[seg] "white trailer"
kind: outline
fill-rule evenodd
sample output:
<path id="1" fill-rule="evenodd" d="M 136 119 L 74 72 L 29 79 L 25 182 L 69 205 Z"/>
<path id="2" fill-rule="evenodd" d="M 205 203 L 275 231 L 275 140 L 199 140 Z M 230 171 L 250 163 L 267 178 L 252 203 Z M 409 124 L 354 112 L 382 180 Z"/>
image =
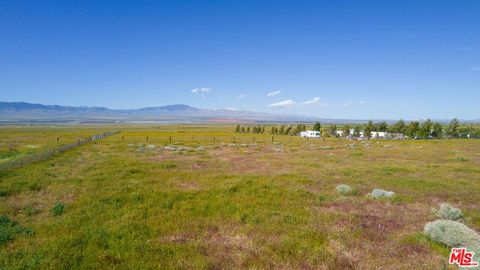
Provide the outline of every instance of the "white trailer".
<path id="1" fill-rule="evenodd" d="M 321 131 L 314 131 L 308 130 L 310 131 L 303 131 L 300 133 L 300 137 L 310 138 L 314 138 L 319 139 L 321 137 L 320 132 Z"/>

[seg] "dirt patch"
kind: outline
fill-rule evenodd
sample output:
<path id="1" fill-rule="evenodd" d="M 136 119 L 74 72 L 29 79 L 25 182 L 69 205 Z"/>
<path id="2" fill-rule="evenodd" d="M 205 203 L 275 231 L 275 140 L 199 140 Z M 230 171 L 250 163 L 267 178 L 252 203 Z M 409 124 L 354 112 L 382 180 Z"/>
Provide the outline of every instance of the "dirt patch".
<path id="1" fill-rule="evenodd" d="M 238 230 L 237 226 L 229 225 L 230 226 L 213 227 L 208 230 L 202 242 L 203 244 L 201 252 L 209 258 L 212 269 L 228 269 L 241 268 L 245 267 L 251 258 L 259 257 L 259 252 L 254 243 L 254 237 L 241 232 Z"/>
<path id="2" fill-rule="evenodd" d="M 366 200 L 362 202 L 346 201 L 335 202 L 326 207 L 326 211 L 340 213 L 344 217 L 339 219 L 339 225 L 349 230 L 359 230 L 362 236 L 366 239 L 373 239 L 376 241 L 386 241 L 390 235 L 404 231 L 415 232 L 418 228 L 422 228 L 429 216 L 430 208 L 417 204 L 394 204 L 389 202 L 381 201 Z"/>
<path id="3" fill-rule="evenodd" d="M 231 147 L 227 145 L 216 148 L 210 148 L 200 153 L 195 153 L 181 154 L 171 151 L 162 151 L 159 155 L 149 158 L 150 161 L 157 162 L 172 161 L 178 164 L 179 168 L 189 168 L 195 170 L 206 170 L 210 169 L 219 170 L 225 170 L 230 173 L 237 174 L 257 174 L 261 175 L 272 174 L 281 174 L 290 173 L 291 167 L 282 166 L 282 161 L 289 157 L 275 151 L 274 147 L 259 150 L 252 147 Z"/>
<path id="4" fill-rule="evenodd" d="M 346 238 L 339 238 L 338 243 L 334 242 L 329 245 L 336 255 L 335 264 L 339 269 L 371 269 L 372 265 L 381 266 L 388 261 L 389 265 L 385 264 L 385 269 L 404 269 L 400 267 L 396 268 L 387 267 L 394 265 L 401 266 L 403 261 L 414 261 L 421 265 L 429 266 L 421 269 L 437 269 L 441 264 L 443 258 L 423 245 L 414 243 L 407 243 L 401 240 L 406 236 L 421 232 L 424 225 L 429 219 L 430 208 L 426 205 L 418 204 L 398 204 L 382 201 L 365 200 L 360 202 L 358 200 L 350 201 L 345 200 L 334 202 L 317 210 L 335 213 L 340 215 L 336 221 L 332 232 L 339 235 L 351 235 Z"/>

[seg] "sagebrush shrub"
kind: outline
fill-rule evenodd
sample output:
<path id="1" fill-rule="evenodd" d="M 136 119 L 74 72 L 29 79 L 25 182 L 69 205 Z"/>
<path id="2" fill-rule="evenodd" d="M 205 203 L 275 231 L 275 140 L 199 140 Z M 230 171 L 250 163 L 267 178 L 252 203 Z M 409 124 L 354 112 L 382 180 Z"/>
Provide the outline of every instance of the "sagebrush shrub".
<path id="1" fill-rule="evenodd" d="M 480 254 L 480 235 L 475 231 L 469 228 L 462 223 L 456 221 L 443 219 L 427 223 L 424 228 L 424 232 L 434 241 L 444 244 L 450 247 L 464 247 L 473 251 L 477 253 L 475 254 Z"/>
<path id="2" fill-rule="evenodd" d="M 446 203 L 442 203 L 441 205 L 440 203 L 439 209 L 435 209 L 434 212 L 438 218 L 443 219 L 454 220 L 458 220 L 463 218 L 464 216 L 461 210 L 450 205 L 451 204 Z"/>
<path id="3" fill-rule="evenodd" d="M 395 194 L 395 193 L 391 191 L 387 191 L 380 189 L 375 189 L 369 194 L 374 198 L 390 198 L 394 196 Z"/>
<path id="4" fill-rule="evenodd" d="M 345 184 L 341 184 L 336 187 L 337 192 L 341 194 L 349 194 L 353 192 L 353 189 L 349 186 Z"/>

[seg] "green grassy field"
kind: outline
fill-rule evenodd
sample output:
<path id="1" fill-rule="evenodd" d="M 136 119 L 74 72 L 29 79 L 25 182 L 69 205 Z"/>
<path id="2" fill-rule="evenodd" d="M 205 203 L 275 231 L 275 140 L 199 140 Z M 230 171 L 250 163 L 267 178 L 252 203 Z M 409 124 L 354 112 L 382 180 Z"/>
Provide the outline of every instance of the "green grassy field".
<path id="1" fill-rule="evenodd" d="M 79 147 L 47 160 L 12 170 L 0 171 L 0 265 L 0 269 L 235 269 L 440 269 L 446 266 L 449 249 L 428 239 L 422 233 L 425 223 L 435 219 L 431 209 L 445 201 L 464 210 L 466 224 L 475 230 L 480 231 L 480 140 L 376 141 L 360 142 L 335 139 L 309 140 L 287 136 L 251 135 L 233 133 L 234 126 L 213 125 L 165 126 L 0 127 L 1 153 L 16 150 L 23 155 L 55 145 L 57 135 L 66 141 L 109 130 L 122 130 L 121 134 Z M 366 196 L 374 187 L 394 191 L 397 195 L 392 199 L 374 200 Z M 348 184 L 357 191 L 348 196 L 338 195 L 335 188 L 339 184 Z M 34 149 L 26 145 L 38 145 Z"/>

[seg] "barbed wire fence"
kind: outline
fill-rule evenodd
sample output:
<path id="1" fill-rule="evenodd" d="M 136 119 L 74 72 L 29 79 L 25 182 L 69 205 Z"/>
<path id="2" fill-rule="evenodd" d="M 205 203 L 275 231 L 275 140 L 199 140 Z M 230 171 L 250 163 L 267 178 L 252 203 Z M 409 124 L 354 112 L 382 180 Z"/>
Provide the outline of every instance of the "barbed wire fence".
<path id="1" fill-rule="evenodd" d="M 28 164 L 36 162 L 45 160 L 53 156 L 82 145 L 108 137 L 120 133 L 120 131 L 111 131 L 99 134 L 95 134 L 87 138 L 77 140 L 76 142 L 65 144 L 49 149 L 28 155 L 24 156 L 8 161 L 0 163 L 0 170 L 4 170 L 9 169 L 18 168 Z"/>

